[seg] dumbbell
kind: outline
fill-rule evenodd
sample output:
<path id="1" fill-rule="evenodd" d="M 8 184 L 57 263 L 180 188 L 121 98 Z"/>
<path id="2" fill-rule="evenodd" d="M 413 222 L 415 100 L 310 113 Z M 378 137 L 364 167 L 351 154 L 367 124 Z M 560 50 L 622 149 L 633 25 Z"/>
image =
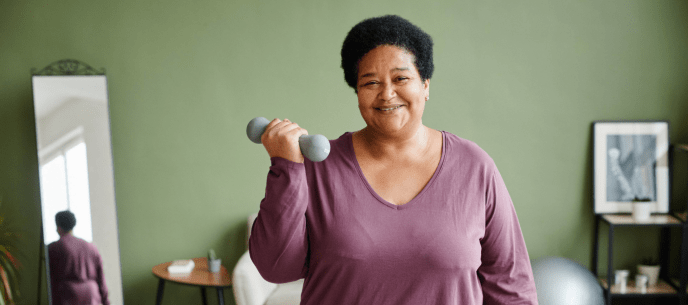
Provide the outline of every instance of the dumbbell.
<path id="1" fill-rule="evenodd" d="M 329 154 L 330 150 L 330 144 L 328 139 L 322 135 L 301 135 L 299 138 L 299 144 L 301 152 L 305 157 L 314 162 L 319 162 L 325 160 Z M 263 117 L 256 117 L 248 123 L 246 132 L 249 139 L 256 144 L 261 144 L 261 137 L 270 121 Z"/>

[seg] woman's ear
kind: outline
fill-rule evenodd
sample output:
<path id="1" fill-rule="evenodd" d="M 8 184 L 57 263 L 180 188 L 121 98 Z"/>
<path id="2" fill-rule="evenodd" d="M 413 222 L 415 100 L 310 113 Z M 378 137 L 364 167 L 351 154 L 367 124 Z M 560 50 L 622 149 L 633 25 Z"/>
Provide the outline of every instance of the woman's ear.
<path id="1" fill-rule="evenodd" d="M 425 100 L 427 101 L 429 98 L 429 93 L 430 79 L 426 79 L 423 83 L 423 90 L 425 94 Z"/>

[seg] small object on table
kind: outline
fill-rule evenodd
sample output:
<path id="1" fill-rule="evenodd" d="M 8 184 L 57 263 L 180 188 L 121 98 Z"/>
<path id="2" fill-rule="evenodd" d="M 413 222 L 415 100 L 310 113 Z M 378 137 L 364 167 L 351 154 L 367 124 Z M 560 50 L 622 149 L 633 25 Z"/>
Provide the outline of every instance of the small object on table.
<path id="1" fill-rule="evenodd" d="M 222 260 L 217 258 L 213 249 L 208 250 L 208 263 L 209 271 L 215 273 L 220 271 L 221 261 Z"/>
<path id="2" fill-rule="evenodd" d="M 646 222 L 650 220 L 651 215 L 652 203 L 650 198 L 641 198 L 635 197 L 632 202 L 632 215 L 633 219 L 637 222 Z"/>
<path id="3" fill-rule="evenodd" d="M 195 265 L 194 261 L 189 259 L 190 260 L 176 260 L 171 263 L 167 268 L 168 272 L 172 275 L 177 275 L 188 274 L 193 270 Z"/>
<path id="4" fill-rule="evenodd" d="M 209 261 L 209 271 L 212 273 L 216 273 L 220 271 L 221 265 L 221 259 L 216 259 Z"/>
<path id="5" fill-rule="evenodd" d="M 645 294 L 647 293 L 648 283 L 648 276 L 644 274 L 637 274 L 636 277 L 636 288 L 640 290 L 640 293 Z"/>
<path id="6" fill-rule="evenodd" d="M 647 275 L 648 279 L 648 286 L 653 286 L 657 285 L 661 268 L 659 262 L 651 258 L 645 258 L 637 267 L 637 273 Z"/>
<path id="7" fill-rule="evenodd" d="M 627 283 L 628 278 L 629 274 L 629 270 L 616 270 L 615 273 L 615 285 L 619 285 L 619 292 L 623 294 L 626 293 Z"/>
<path id="8" fill-rule="evenodd" d="M 157 265 L 151 269 L 154 275 L 159 278 L 159 282 L 156 299 L 156 304 L 160 305 L 162 300 L 165 282 L 169 281 L 187 285 L 196 286 L 200 287 L 203 303 L 204 305 L 208 303 L 205 292 L 205 287 L 216 288 L 218 297 L 218 304 L 224 305 L 224 298 L 223 289 L 232 286 L 230 275 L 224 266 L 220 266 L 220 271 L 216 273 L 209 272 L 207 258 L 202 258 L 193 258 L 194 266 L 193 270 L 186 276 L 179 276 L 174 274 L 170 274 L 167 268 L 174 262 L 168 262 Z"/>

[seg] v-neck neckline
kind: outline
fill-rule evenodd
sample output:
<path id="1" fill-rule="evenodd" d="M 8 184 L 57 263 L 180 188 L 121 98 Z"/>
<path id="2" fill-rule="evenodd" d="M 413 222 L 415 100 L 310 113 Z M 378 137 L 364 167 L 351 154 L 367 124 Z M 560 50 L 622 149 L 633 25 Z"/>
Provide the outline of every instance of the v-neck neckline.
<path id="1" fill-rule="evenodd" d="M 445 131 L 441 131 L 442 135 L 442 151 L 439 163 L 431 178 L 419 193 L 407 203 L 399 205 L 394 204 L 381 197 L 374 189 L 365 176 L 356 156 L 353 143 L 353 132 L 348 132 L 348 142 L 351 153 L 351 157 L 359 176 L 363 183 L 368 189 L 373 197 L 377 199 L 381 203 L 393 209 L 398 210 L 409 208 L 411 206 L 423 196 L 426 191 L 430 188 L 440 172 L 445 159 L 446 151 L 446 135 Z"/>

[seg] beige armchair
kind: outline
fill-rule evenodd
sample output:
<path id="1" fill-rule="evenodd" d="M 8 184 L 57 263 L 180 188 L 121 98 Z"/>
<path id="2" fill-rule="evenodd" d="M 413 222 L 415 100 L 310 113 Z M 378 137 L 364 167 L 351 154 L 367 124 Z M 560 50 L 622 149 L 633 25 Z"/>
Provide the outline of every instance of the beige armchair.
<path id="1" fill-rule="evenodd" d="M 248 250 L 246 251 L 239 260 L 234 268 L 232 281 L 234 294 L 237 305 L 298 305 L 300 302 L 300 297 L 303 286 L 303 279 L 288 283 L 280 284 L 271 283 L 264 280 L 251 260 Z M 248 225 L 247 242 L 250 235 L 253 222 L 257 216 L 257 213 L 249 216 L 247 223 Z"/>

